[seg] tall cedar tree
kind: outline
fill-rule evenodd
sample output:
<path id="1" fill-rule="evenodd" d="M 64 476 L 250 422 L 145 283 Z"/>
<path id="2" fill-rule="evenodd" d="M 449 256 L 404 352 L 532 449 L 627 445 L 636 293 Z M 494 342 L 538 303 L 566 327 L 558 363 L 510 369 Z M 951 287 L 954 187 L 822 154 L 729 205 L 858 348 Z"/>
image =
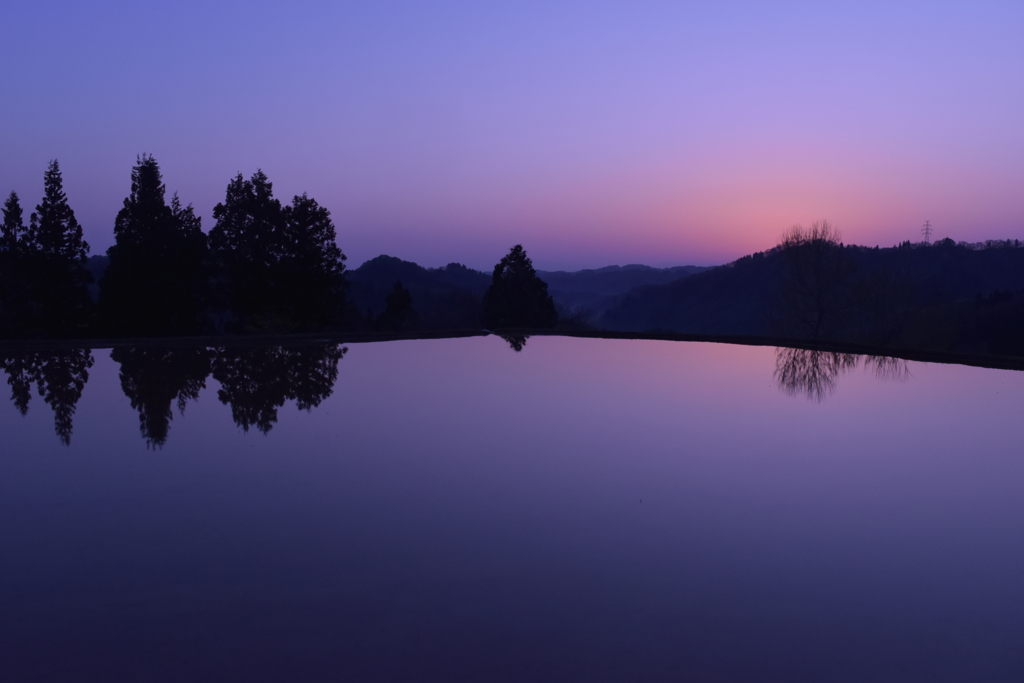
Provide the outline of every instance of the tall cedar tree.
<path id="1" fill-rule="evenodd" d="M 521 245 L 516 245 L 494 268 L 491 285 L 483 298 L 482 323 L 485 328 L 497 329 L 518 328 L 530 328 L 541 329 L 554 327 L 558 321 L 557 313 L 546 283 L 538 277 L 532 263 Z"/>
<path id="2" fill-rule="evenodd" d="M 50 258 L 69 264 L 85 262 L 90 246 L 83 240 L 83 231 L 67 201 L 67 196 L 63 190 L 62 175 L 57 160 L 52 160 L 44 176 L 44 198 L 31 216 L 28 234 L 28 242 L 31 249 Z"/>
<path id="3" fill-rule="evenodd" d="M 27 230 L 23 220 L 23 213 L 17 193 L 12 191 L 4 203 L 2 211 L 3 217 L 2 232 L 0 232 L 0 252 L 11 254 L 18 252 L 24 245 Z"/>
<path id="4" fill-rule="evenodd" d="M 207 247 L 206 237 L 201 228 L 201 218 L 195 215 L 192 205 L 182 208 L 176 194 L 168 205 L 165 200 L 166 190 L 158 163 L 151 155 L 139 156 L 131 174 L 131 190 L 115 220 L 115 245 L 108 249 L 110 264 L 101 282 L 100 325 L 108 333 L 118 335 L 171 335 L 195 332 L 200 328 L 204 293 L 204 263 Z"/>
<path id="5" fill-rule="evenodd" d="M 3 243 L 6 263 L 0 317 L 1 333 L 7 336 L 23 336 L 27 335 L 60 336 L 84 334 L 93 307 L 87 286 L 93 279 L 85 267 L 89 246 L 83 239 L 83 232 L 67 202 L 58 161 L 52 160 L 44 176 L 44 197 L 32 215 L 27 230 L 22 223 L 22 210 L 16 194 L 12 193 L 4 204 Z"/>
<path id="6" fill-rule="evenodd" d="M 298 331 L 334 327 L 343 323 L 347 310 L 344 275 L 346 258 L 336 243 L 336 232 L 328 210 L 306 195 L 296 196 L 288 207 L 273 197 L 272 184 L 262 171 L 257 171 L 248 181 L 240 173 L 228 184 L 225 201 L 214 208 L 215 225 L 210 234 L 211 253 L 218 272 L 217 288 L 224 293 L 220 306 L 236 319 L 237 326 L 244 331 Z"/>
<path id="7" fill-rule="evenodd" d="M 23 257 L 27 230 L 24 224 L 23 213 L 18 196 L 15 192 L 11 192 L 3 206 L 3 222 L 0 234 L 0 336 L 17 336 L 22 333 L 27 313 L 28 292 Z"/>

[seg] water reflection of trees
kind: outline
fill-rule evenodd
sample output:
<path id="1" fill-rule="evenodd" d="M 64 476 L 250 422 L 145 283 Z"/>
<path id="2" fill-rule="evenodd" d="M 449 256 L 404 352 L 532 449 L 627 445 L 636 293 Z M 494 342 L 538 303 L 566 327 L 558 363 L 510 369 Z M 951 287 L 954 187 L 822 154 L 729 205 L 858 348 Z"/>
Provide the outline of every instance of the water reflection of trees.
<path id="1" fill-rule="evenodd" d="M 88 372 L 95 361 L 89 349 L 71 349 L 39 352 L 7 352 L 0 357 L 0 365 L 8 376 L 8 383 L 11 387 L 12 401 L 22 415 L 27 415 L 34 383 L 40 396 L 54 411 L 55 430 L 63 445 L 70 445 L 75 410 L 89 376 Z"/>
<path id="2" fill-rule="evenodd" d="M 212 367 L 213 377 L 222 385 L 217 395 L 221 402 L 230 406 L 235 423 L 247 431 L 252 425 L 264 433 L 268 433 L 277 419 L 277 410 L 289 400 L 294 400 L 299 409 L 309 411 L 331 395 L 338 375 L 337 365 L 348 349 L 337 344 L 326 344 L 306 347 L 280 347 L 222 348 L 215 351 Z"/>
<path id="3" fill-rule="evenodd" d="M 309 411 L 331 395 L 338 374 L 337 365 L 347 350 L 336 343 L 297 347 L 187 348 L 122 347 L 112 351 L 111 358 L 120 364 L 121 387 L 139 416 L 140 432 L 150 447 L 160 447 L 167 441 L 174 404 L 183 415 L 187 402 L 197 400 L 211 372 L 221 386 L 217 398 L 231 408 L 234 421 L 246 431 L 252 426 L 267 434 L 278 419 L 277 410 L 289 400 L 294 400 L 300 409 Z"/>
<path id="4" fill-rule="evenodd" d="M 907 361 L 902 359 L 882 356 L 871 356 L 805 349 L 776 348 L 775 381 L 783 392 L 791 396 L 804 395 L 808 398 L 820 402 L 834 392 L 840 375 L 861 365 L 868 370 L 872 370 L 879 379 L 902 381 L 910 377 Z"/>
<path id="5" fill-rule="evenodd" d="M 139 347 L 123 347 L 112 350 L 111 358 L 120 364 L 120 379 L 122 389 L 139 415 L 141 434 L 150 447 L 160 447 L 166 442 L 173 414 L 172 403 L 176 403 L 180 414 L 184 414 L 185 408 L 189 400 L 197 400 L 209 374 L 211 365 L 210 353 L 206 348 L 174 349 Z"/>
<path id="6" fill-rule="evenodd" d="M 885 380 L 905 381 L 910 378 L 909 366 L 908 362 L 903 359 L 883 356 L 864 356 L 864 365 L 866 369 L 872 369 L 877 378 Z"/>
<path id="7" fill-rule="evenodd" d="M 517 353 L 522 351 L 526 344 L 529 337 L 528 335 L 501 335 L 501 338 Z"/>

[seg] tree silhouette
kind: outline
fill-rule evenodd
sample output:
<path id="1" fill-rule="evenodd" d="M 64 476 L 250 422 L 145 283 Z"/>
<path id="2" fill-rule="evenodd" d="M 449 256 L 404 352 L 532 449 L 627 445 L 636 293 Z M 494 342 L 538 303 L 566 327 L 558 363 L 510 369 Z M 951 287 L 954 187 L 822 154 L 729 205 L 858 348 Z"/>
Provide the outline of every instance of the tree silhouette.
<path id="1" fill-rule="evenodd" d="M 26 333 L 65 335 L 71 333 L 82 333 L 91 313 L 92 303 L 87 287 L 92 278 L 84 265 L 89 247 L 63 190 L 61 173 L 57 160 L 52 160 L 44 176 L 44 197 L 30 218 L 30 224 L 19 243 L 24 246 L 19 250 L 20 276 L 24 288 L 20 295 L 23 299 L 19 312 L 19 332 Z"/>
<path id="2" fill-rule="evenodd" d="M 272 185 L 263 171 L 257 171 L 248 181 L 240 173 L 228 185 L 225 201 L 214 208 L 215 225 L 210 234 L 210 245 L 225 295 L 220 304 L 238 318 L 239 328 L 252 331 L 285 331 L 323 328 L 341 323 L 346 313 L 344 269 L 345 256 L 337 246 L 335 229 L 328 210 L 306 195 L 295 196 L 291 206 L 284 206 L 273 196 Z"/>
<path id="3" fill-rule="evenodd" d="M 183 208 L 175 194 L 169 206 L 165 200 L 165 188 L 158 163 L 151 155 L 139 156 L 131 175 L 131 190 L 115 220 L 115 245 L 108 249 L 110 263 L 101 281 L 100 317 L 103 330 L 114 335 L 168 335 L 194 332 L 199 328 L 203 297 L 204 280 L 203 263 L 206 251 L 206 237 L 191 205 Z"/>
<path id="4" fill-rule="evenodd" d="M 385 310 L 374 322 L 379 329 L 390 331 L 403 331 L 412 329 L 417 326 L 417 314 L 413 307 L 411 292 L 403 286 L 400 281 L 396 281 L 387 296 Z"/>
<path id="5" fill-rule="evenodd" d="M 837 330 L 841 313 L 849 308 L 852 302 L 851 276 L 856 268 L 855 262 L 844 253 L 839 234 L 828 221 L 817 221 L 808 229 L 796 225 L 786 233 L 779 245 L 784 258 L 779 315 L 776 325 L 786 335 L 815 338 L 829 336 Z"/>
<path id="6" fill-rule="evenodd" d="M 24 246 L 27 230 L 23 220 L 23 211 L 17 193 L 12 191 L 4 203 L 2 211 L 3 217 L 2 232 L 0 232 L 0 252 L 15 254 Z"/>
<path id="7" fill-rule="evenodd" d="M 482 323 L 485 328 L 532 328 L 541 329 L 554 327 L 559 319 L 552 298 L 548 293 L 547 284 L 538 277 L 532 264 L 521 245 L 516 245 L 494 268 L 491 285 L 483 298 Z"/>
<path id="8" fill-rule="evenodd" d="M 23 211 L 18 196 L 15 192 L 11 192 L 3 206 L 3 223 L 0 229 L 0 334 L 7 336 L 17 336 L 23 333 L 27 322 L 31 291 L 28 285 L 29 275 L 25 261 L 27 229 L 24 224 Z"/>
<path id="9" fill-rule="evenodd" d="M 69 264 L 77 263 L 85 260 L 89 250 L 89 244 L 83 240 L 83 231 L 67 201 L 67 197 L 63 189 L 62 176 L 57 160 L 52 160 L 44 176 L 44 197 L 31 217 L 28 238 L 30 248 L 34 251 Z"/>
<path id="10" fill-rule="evenodd" d="M 240 173 L 228 184 L 225 202 L 217 204 L 212 213 L 216 223 L 210 233 L 211 254 L 217 264 L 219 278 L 216 285 L 221 296 L 220 305 L 239 318 L 241 327 L 252 327 L 258 324 L 257 318 L 273 298 L 272 278 L 283 246 L 283 212 L 280 202 L 273 197 L 272 185 L 263 171 L 257 171 L 250 180 L 245 180 Z"/>
<path id="11" fill-rule="evenodd" d="M 8 375 L 8 381 L 12 389 L 12 401 L 23 415 L 27 413 L 31 396 L 31 385 L 35 384 L 39 394 L 54 412 L 56 433 L 64 445 L 70 445 L 75 410 L 89 376 L 88 370 L 95 362 L 89 349 L 72 349 L 59 351 L 10 354 L 0 359 L 0 364 Z"/>
<path id="12" fill-rule="evenodd" d="M 176 402 L 179 413 L 184 414 L 188 400 L 197 400 L 211 369 L 211 353 L 205 348 L 183 349 L 170 349 L 135 347 L 119 347 L 112 351 L 111 358 L 120 364 L 120 380 L 123 391 L 139 414 L 140 430 L 149 447 L 155 448 L 162 447 L 166 441 L 173 416 L 172 403 Z"/>
<path id="13" fill-rule="evenodd" d="M 338 374 L 337 365 L 348 349 L 335 344 L 299 347 L 276 347 L 222 348 L 217 350 L 214 356 L 212 369 L 213 377 L 222 386 L 217 395 L 221 402 L 230 406 L 235 423 L 247 432 L 252 425 L 265 434 L 269 432 L 278 419 L 277 410 L 289 400 L 295 400 L 299 409 L 309 411 L 331 395 Z"/>
<path id="14" fill-rule="evenodd" d="M 346 257 L 336 243 L 336 231 L 328 210 L 306 195 L 293 197 L 292 205 L 284 208 L 286 246 L 282 251 L 277 278 L 280 290 L 278 300 L 289 309 L 301 328 L 320 328 L 343 322 L 347 309 L 345 298 L 344 262 Z"/>

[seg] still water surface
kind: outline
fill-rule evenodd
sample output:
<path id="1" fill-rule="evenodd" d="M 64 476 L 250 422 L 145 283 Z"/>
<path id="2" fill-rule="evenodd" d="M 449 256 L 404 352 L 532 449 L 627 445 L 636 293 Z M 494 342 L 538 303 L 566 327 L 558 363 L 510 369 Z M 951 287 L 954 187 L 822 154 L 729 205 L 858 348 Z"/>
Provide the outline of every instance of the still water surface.
<path id="1" fill-rule="evenodd" d="M 348 349 L 134 350 L 95 350 L 76 359 L 6 359 L 15 400 L 0 407 L 0 681 L 212 680 L 377 681 L 1018 681 L 1024 679 L 1024 373 L 715 344 L 539 337 L 516 353 L 498 337 L 346 345 Z"/>

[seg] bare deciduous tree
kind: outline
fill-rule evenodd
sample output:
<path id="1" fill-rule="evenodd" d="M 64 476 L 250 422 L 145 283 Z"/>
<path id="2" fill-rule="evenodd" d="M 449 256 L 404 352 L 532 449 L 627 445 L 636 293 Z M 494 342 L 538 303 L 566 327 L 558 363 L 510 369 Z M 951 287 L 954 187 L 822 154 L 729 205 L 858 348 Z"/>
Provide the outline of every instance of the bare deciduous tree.
<path id="1" fill-rule="evenodd" d="M 803 337 L 820 338 L 834 332 L 839 326 L 838 316 L 849 306 L 850 277 L 856 267 L 853 261 L 844 255 L 839 233 L 827 220 L 815 221 L 809 229 L 796 224 L 784 234 L 778 246 L 784 256 L 784 263 L 778 325 L 783 333 Z"/>

